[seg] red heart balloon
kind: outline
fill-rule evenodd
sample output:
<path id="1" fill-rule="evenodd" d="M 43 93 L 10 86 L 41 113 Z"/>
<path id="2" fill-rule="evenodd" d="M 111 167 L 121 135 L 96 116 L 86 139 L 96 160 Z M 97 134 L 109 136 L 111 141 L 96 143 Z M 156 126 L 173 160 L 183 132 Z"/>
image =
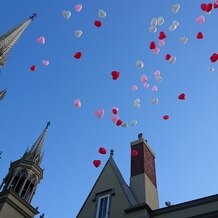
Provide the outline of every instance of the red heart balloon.
<path id="1" fill-rule="evenodd" d="M 119 78 L 120 74 L 120 72 L 118 71 L 113 71 L 111 72 L 112 78 L 113 80 L 117 80 Z"/>
<path id="2" fill-rule="evenodd" d="M 202 32 L 198 32 L 196 36 L 197 39 L 203 39 L 203 33 Z"/>
<path id="3" fill-rule="evenodd" d="M 207 4 L 205 11 L 207 12 L 211 12 L 213 8 L 213 4 L 212 3 L 208 3 L 210 4 Z"/>
<path id="4" fill-rule="evenodd" d="M 155 49 L 156 47 L 156 45 L 154 41 L 153 40 L 150 44 L 150 49 Z"/>
<path id="5" fill-rule="evenodd" d="M 99 153 L 102 154 L 106 154 L 107 152 L 105 148 L 104 147 L 100 147 L 99 149 Z"/>
<path id="6" fill-rule="evenodd" d="M 74 55 L 75 60 L 76 59 L 80 59 L 82 56 L 82 52 L 78 51 L 80 52 L 76 52 Z"/>
<path id="7" fill-rule="evenodd" d="M 116 122 L 116 125 L 119 126 L 122 124 L 122 120 L 118 119 Z"/>
<path id="8" fill-rule="evenodd" d="M 218 61 L 218 53 L 213 53 L 210 58 L 211 62 L 213 62 L 213 63 L 217 61 Z"/>
<path id="9" fill-rule="evenodd" d="M 171 55 L 170 54 L 166 54 L 165 59 L 168 61 L 171 57 Z"/>
<path id="10" fill-rule="evenodd" d="M 30 68 L 31 71 L 35 71 L 36 70 L 36 66 L 34 65 L 33 64 Z"/>
<path id="11" fill-rule="evenodd" d="M 185 93 L 181 93 L 178 97 L 178 99 L 183 100 L 187 99 L 186 98 L 186 97 Z"/>
<path id="12" fill-rule="evenodd" d="M 159 34 L 159 40 L 162 40 L 166 38 L 166 35 L 162 30 Z"/>
<path id="13" fill-rule="evenodd" d="M 97 27 L 101 27 L 102 26 L 102 22 L 98 20 L 97 19 L 94 23 L 95 26 Z"/>
<path id="14" fill-rule="evenodd" d="M 98 168 L 101 164 L 101 160 L 94 160 L 93 163 L 96 168 Z"/>
<path id="15" fill-rule="evenodd" d="M 208 4 L 202 3 L 200 6 L 203 11 L 206 11 L 207 5 Z"/>
<path id="16" fill-rule="evenodd" d="M 218 2 L 214 2 L 213 8 L 215 9 L 218 8 Z"/>
<path id="17" fill-rule="evenodd" d="M 136 157 L 138 155 L 138 151 L 137 151 L 133 149 L 131 151 L 131 156 Z"/>
<path id="18" fill-rule="evenodd" d="M 168 120 L 169 119 L 169 115 L 164 115 L 163 118 L 164 120 Z"/>
<path id="19" fill-rule="evenodd" d="M 115 107 L 112 108 L 112 113 L 116 115 L 117 114 L 118 114 L 119 109 Z"/>

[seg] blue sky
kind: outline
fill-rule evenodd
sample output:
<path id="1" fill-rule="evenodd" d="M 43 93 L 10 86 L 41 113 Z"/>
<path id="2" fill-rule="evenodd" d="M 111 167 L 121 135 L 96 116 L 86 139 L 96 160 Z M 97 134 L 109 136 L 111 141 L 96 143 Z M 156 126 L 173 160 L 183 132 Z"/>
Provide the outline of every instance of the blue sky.
<path id="1" fill-rule="evenodd" d="M 186 1 L 143 1 L 107 1 L 91 0 L 71 1 L 67 0 L 58 2 L 25 0 L 16 1 L 2 0 L 1 5 L 3 9 L 0 15 L 0 32 L 2 33 L 27 19 L 34 11 L 38 14 L 11 51 L 6 66 L 0 70 L 0 89 L 7 88 L 9 93 L 0 104 L 1 121 L 0 130 L 1 134 L 0 147 L 2 151 L 0 178 L 4 177 L 11 161 L 18 159 L 28 147 L 32 145 L 46 125 L 47 121 L 51 122 L 45 144 L 45 155 L 42 164 L 44 171 L 44 178 L 39 185 L 32 203 L 49 218 L 72 218 L 76 216 L 108 158 L 110 148 L 115 150 L 114 158 L 126 181 L 129 182 L 130 160 L 130 142 L 135 140 L 141 131 L 156 155 L 156 167 L 160 206 L 163 207 L 166 200 L 174 204 L 217 193 L 218 176 L 217 171 L 217 153 L 218 97 L 217 86 L 218 82 L 217 63 L 211 63 L 210 56 L 214 53 L 218 53 L 217 28 L 218 9 L 214 9 L 211 14 L 202 11 L 200 6 L 203 2 L 198 0 Z M 154 55 L 149 48 L 150 42 L 155 41 L 158 45 L 158 33 L 163 30 L 167 36 L 165 45 L 161 47 L 158 55 Z M 117 126 L 111 121 L 112 107 L 119 107 L 119 117 L 130 125 L 126 128 Z M 165 23 L 154 33 L 148 31 L 152 17 L 164 17 Z M 143 74 L 147 75 L 150 88 L 144 89 L 140 79 Z M 176 56 L 176 63 L 170 64 L 164 59 L 167 53 Z M 104 109 L 105 113 L 101 120 L 94 115 L 96 109 Z M 154 79 L 155 70 L 160 70 L 163 79 L 160 83 Z M 63 10 L 71 10 L 71 17 L 66 21 L 61 14 Z M 175 31 L 169 31 L 169 27 L 175 19 L 180 24 Z M 120 72 L 120 77 L 116 80 L 112 80 L 111 73 L 114 69 Z M 95 159 L 102 159 L 102 165 L 96 169 L 91 162 Z M 108 151 L 108 155 L 100 155 L 97 149 L 103 145 Z M 171 6 L 177 3 L 181 6 L 177 14 L 172 13 Z M 141 99 L 141 106 L 137 109 L 133 107 L 133 101 L 137 98 Z M 98 17 L 98 9 L 103 9 L 108 15 L 102 19 Z M 74 99 L 80 99 L 82 103 L 81 108 L 74 108 Z M 195 19 L 201 15 L 205 16 L 205 23 L 199 24 Z M 74 36 L 74 31 L 80 29 L 84 32 L 79 39 Z M 78 51 L 82 51 L 82 58 L 78 60 L 72 56 Z M 93 25 L 95 20 L 102 20 L 102 25 L 99 29 Z M 144 68 L 137 68 L 136 60 L 143 60 Z M 74 10 L 74 6 L 80 3 L 83 7 L 79 13 Z M 45 44 L 39 44 L 36 39 L 41 36 L 45 37 Z M 178 40 L 185 35 L 189 38 L 185 45 Z M 186 93 L 186 99 L 182 101 L 177 98 L 180 93 Z M 155 96 L 160 100 L 156 106 L 150 102 Z M 202 32 L 204 36 L 202 40 L 196 39 L 197 32 Z M 49 60 L 50 64 L 46 66 L 41 65 L 41 60 Z M 158 86 L 158 92 L 150 91 L 153 84 Z M 134 84 L 138 86 L 138 90 L 134 92 L 130 88 Z M 134 119 L 139 123 L 134 127 L 129 124 Z M 170 120 L 163 120 L 163 114 L 169 114 Z M 32 65 L 36 65 L 36 71 L 29 70 Z M 212 67 L 216 70 L 210 73 L 207 67 Z"/>

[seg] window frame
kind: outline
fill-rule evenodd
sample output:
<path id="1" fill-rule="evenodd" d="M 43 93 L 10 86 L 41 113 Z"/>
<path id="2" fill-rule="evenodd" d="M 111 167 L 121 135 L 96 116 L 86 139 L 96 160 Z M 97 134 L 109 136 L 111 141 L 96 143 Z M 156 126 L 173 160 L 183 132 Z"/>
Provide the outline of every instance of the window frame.
<path id="1" fill-rule="evenodd" d="M 110 206 L 111 194 L 106 194 L 98 196 L 97 203 L 96 215 L 95 218 L 99 218 L 99 214 L 100 210 L 101 199 L 105 198 L 109 199 L 107 200 L 106 213 L 106 217 L 102 217 L 105 218 L 109 218 L 109 210 Z"/>

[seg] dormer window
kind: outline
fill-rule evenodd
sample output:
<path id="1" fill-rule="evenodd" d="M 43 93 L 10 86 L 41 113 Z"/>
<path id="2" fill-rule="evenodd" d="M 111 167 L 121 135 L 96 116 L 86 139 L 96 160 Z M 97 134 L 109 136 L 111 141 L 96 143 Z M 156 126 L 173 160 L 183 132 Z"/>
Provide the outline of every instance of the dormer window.
<path id="1" fill-rule="evenodd" d="M 110 194 L 106 194 L 108 195 L 99 196 L 98 198 L 97 207 L 96 218 L 109 218 L 109 208 L 110 198 Z"/>

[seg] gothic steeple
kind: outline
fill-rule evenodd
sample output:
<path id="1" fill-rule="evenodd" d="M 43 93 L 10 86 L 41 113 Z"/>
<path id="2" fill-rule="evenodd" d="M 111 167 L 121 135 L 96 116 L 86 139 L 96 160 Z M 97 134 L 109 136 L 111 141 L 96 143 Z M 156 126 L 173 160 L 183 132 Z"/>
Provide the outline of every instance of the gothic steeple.
<path id="1" fill-rule="evenodd" d="M 7 194 L 17 195 L 17 196 L 24 205 L 28 204 L 30 208 L 31 201 L 36 190 L 36 188 L 40 181 L 43 177 L 43 171 L 40 166 L 42 159 L 43 154 L 42 153 L 42 148 L 45 138 L 48 127 L 51 123 L 49 121 L 39 137 L 30 149 L 26 151 L 22 157 L 18 161 L 11 162 L 8 175 L 4 179 L 0 188 L 0 203 L 1 201 L 1 196 L 5 196 Z M 0 213 L 1 215 L 1 210 Z"/>
<path id="2" fill-rule="evenodd" d="M 29 18 L 19 25 L 16 26 L 0 36 L 0 67 L 2 67 L 5 65 L 7 58 L 9 52 L 14 45 L 20 37 L 24 31 L 28 26 L 32 20 L 36 17 L 36 16 L 35 12 L 33 15 L 29 17 Z"/>
<path id="3" fill-rule="evenodd" d="M 49 127 L 50 123 L 51 122 L 48 122 L 45 129 L 43 131 L 39 137 L 30 149 L 25 152 L 22 158 L 25 160 L 32 161 L 34 162 L 38 165 L 40 165 L 41 162 L 43 157 L 43 153 L 42 149 L 45 139 L 48 127 Z"/>
<path id="4" fill-rule="evenodd" d="M 0 91 L 0 101 L 3 100 L 4 96 L 6 95 L 7 91 L 8 90 L 4 89 Z"/>

